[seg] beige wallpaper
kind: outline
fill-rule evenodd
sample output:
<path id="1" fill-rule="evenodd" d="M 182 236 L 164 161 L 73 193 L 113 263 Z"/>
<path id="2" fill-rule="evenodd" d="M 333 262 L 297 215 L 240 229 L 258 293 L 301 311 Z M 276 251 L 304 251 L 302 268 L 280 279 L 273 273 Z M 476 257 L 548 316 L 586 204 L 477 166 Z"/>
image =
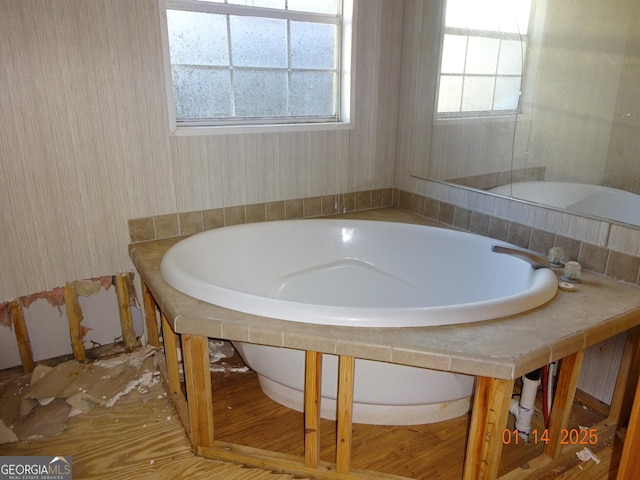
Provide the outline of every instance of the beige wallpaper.
<path id="1" fill-rule="evenodd" d="M 128 241 L 127 220 L 131 218 L 356 191 L 393 187 L 403 1 L 361 0 L 358 8 L 355 128 L 347 131 L 190 137 L 169 136 L 157 0 L 0 0 L 0 159 L 3 168 L 0 183 L 0 302 L 56 287 L 70 281 L 132 270 L 126 248 Z"/>

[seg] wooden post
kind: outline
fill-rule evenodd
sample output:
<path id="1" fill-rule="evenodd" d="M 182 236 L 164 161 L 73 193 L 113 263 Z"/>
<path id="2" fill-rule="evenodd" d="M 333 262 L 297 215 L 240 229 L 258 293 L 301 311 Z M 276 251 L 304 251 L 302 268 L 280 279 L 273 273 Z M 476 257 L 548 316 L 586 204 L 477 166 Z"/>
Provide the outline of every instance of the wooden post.
<path id="1" fill-rule="evenodd" d="M 213 406 L 209 360 L 208 338 L 194 335 L 182 334 L 183 356 L 185 378 L 189 415 L 190 432 L 192 444 L 197 447 L 212 447 L 214 439 L 213 422 Z"/>
<path id="2" fill-rule="evenodd" d="M 640 452 L 640 383 L 638 383 L 635 394 L 635 398 L 631 414 L 625 439 L 617 476 L 617 480 L 635 480 L 638 476 L 638 472 L 640 472 L 640 455 L 637 454 Z"/>
<path id="3" fill-rule="evenodd" d="M 567 428 L 572 406 L 574 401 L 575 393 L 579 377 L 584 354 L 584 349 L 577 352 L 562 359 L 556 388 L 556 392 L 551 411 L 549 421 L 548 436 L 549 440 L 544 449 L 544 454 L 554 460 L 560 456 L 562 445 L 562 430 Z"/>
<path id="4" fill-rule="evenodd" d="M 609 410 L 608 418 L 620 424 L 624 423 L 628 419 L 632 408 L 633 398 L 640 371 L 640 327 L 636 327 L 628 331 L 626 342 L 619 368 L 613 395 Z"/>
<path id="5" fill-rule="evenodd" d="M 322 354 L 318 352 L 306 351 L 305 360 L 305 380 L 304 403 L 304 415 L 305 427 L 304 431 L 305 447 L 305 465 L 312 468 L 317 468 L 319 463 L 320 441 L 320 414 L 321 392 L 322 362 Z"/>
<path id="6" fill-rule="evenodd" d="M 22 308 L 20 301 L 16 300 L 9 303 L 9 310 L 14 329 L 15 336 L 17 341 L 20 356 L 24 371 L 28 373 L 32 372 L 34 368 L 34 364 L 31 344 Z"/>
<path id="7" fill-rule="evenodd" d="M 72 350 L 73 350 L 74 358 L 79 361 L 83 361 L 86 360 L 86 354 L 84 344 L 83 334 L 81 324 L 83 320 L 83 314 L 78 301 L 78 294 L 75 285 L 72 283 L 67 283 L 64 288 L 64 298 L 70 333 Z"/>
<path id="8" fill-rule="evenodd" d="M 146 329 L 148 343 L 153 346 L 159 347 L 160 343 L 157 316 L 157 306 L 155 301 L 145 282 L 141 281 L 142 289 L 142 295 Z"/>
<path id="9" fill-rule="evenodd" d="M 468 441 L 463 474 L 463 480 L 491 480 L 497 478 L 499 463 L 503 445 L 502 434 L 506 427 L 511 397 L 513 392 L 514 380 L 506 380 L 484 377 L 477 377 Z"/>
<path id="10" fill-rule="evenodd" d="M 119 307 L 120 321 L 124 344 L 127 349 L 133 349 L 137 344 L 137 339 L 133 325 L 129 295 L 130 294 L 125 275 L 121 274 L 114 275 L 117 299 Z"/>
<path id="11" fill-rule="evenodd" d="M 350 470 L 351 458 L 353 394 L 354 382 L 355 358 L 350 356 L 339 356 L 338 379 L 337 418 L 336 461 L 336 472 L 339 474 L 348 474 Z"/>
<path id="12" fill-rule="evenodd" d="M 181 381 L 180 383 L 179 369 L 178 348 L 179 342 L 178 335 L 175 334 L 163 312 L 161 316 L 164 345 L 165 355 L 167 367 L 167 372 L 169 387 L 174 394 L 180 393 L 182 396 Z"/>

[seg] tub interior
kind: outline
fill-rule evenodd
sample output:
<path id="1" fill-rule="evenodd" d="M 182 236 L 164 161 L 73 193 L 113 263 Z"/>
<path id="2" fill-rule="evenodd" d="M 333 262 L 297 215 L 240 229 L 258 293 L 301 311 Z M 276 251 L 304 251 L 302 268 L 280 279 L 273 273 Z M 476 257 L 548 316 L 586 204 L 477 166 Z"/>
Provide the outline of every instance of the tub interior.
<path id="1" fill-rule="evenodd" d="M 533 270 L 529 264 L 513 257 L 491 252 L 492 239 L 462 232 L 418 225 L 385 222 L 323 219 L 319 220 L 301 220 L 242 225 L 204 232 L 181 241 L 166 253 L 161 264 L 162 277 L 177 290 L 213 304 L 243 312 L 286 320 L 337 325 L 378 326 L 413 326 L 446 324 L 480 320 L 517 313 L 539 306 L 555 295 L 557 284 L 554 273 L 547 269 Z"/>

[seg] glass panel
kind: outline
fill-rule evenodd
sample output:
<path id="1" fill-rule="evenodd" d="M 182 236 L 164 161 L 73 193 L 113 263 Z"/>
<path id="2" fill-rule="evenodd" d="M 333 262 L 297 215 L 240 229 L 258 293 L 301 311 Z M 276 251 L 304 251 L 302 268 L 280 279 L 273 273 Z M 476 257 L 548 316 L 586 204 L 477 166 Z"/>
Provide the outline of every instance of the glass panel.
<path id="1" fill-rule="evenodd" d="M 528 33 L 529 20 L 531 8 L 531 0 L 510 0 L 506 6 L 501 22 L 500 31 L 504 32 L 513 33 L 524 35 Z"/>
<path id="2" fill-rule="evenodd" d="M 231 115 L 230 94 L 230 79 L 228 70 L 174 67 L 172 71 L 174 96 L 176 107 L 176 117 L 182 119 L 212 118 L 218 116 L 227 116 Z"/>
<path id="3" fill-rule="evenodd" d="M 291 57 L 291 68 L 322 69 L 334 69 L 336 65 L 336 27 L 335 25 L 290 21 Z"/>
<path id="4" fill-rule="evenodd" d="M 172 10 L 167 10 L 167 16 L 171 64 L 202 65 L 228 65 L 227 29 L 225 16 L 222 15 Z"/>
<path id="5" fill-rule="evenodd" d="M 523 67 L 523 53 L 525 46 L 518 41 L 510 41 L 504 40 L 501 42 L 497 73 L 500 75 L 521 75 Z"/>
<path id="6" fill-rule="evenodd" d="M 233 66 L 258 67 L 287 67 L 287 37 L 286 20 L 265 18 L 230 16 L 232 60 Z"/>
<path id="7" fill-rule="evenodd" d="M 287 74 L 283 71 L 268 71 L 236 69 L 234 75 L 236 116 L 281 116 L 287 114 Z"/>
<path id="8" fill-rule="evenodd" d="M 531 0 L 485 0 L 481 1 L 475 0 L 447 0 L 445 19 L 445 25 L 448 27 L 463 28 L 490 31 L 499 31 L 527 35 L 528 25 L 531 6 Z"/>
<path id="9" fill-rule="evenodd" d="M 290 10 L 310 12 L 332 14 L 338 14 L 338 0 L 317 0 L 313 1 L 309 0 L 288 0 L 288 9 Z"/>
<path id="10" fill-rule="evenodd" d="M 487 111 L 492 110 L 494 83 L 494 77 L 470 77 L 465 77 L 462 100 L 461 111 Z"/>
<path id="11" fill-rule="evenodd" d="M 518 107 L 521 79 L 520 77 L 498 77 L 496 80 L 495 96 L 494 101 L 494 110 L 516 110 Z"/>
<path id="12" fill-rule="evenodd" d="M 445 34 L 444 37 L 441 72 L 444 73 L 456 73 L 460 74 L 464 73 L 467 43 L 467 36 Z"/>
<path id="13" fill-rule="evenodd" d="M 335 73 L 323 72 L 291 72 L 291 113 L 294 115 L 336 115 L 335 97 L 334 92 L 336 87 L 337 79 Z"/>
<path id="14" fill-rule="evenodd" d="M 495 74 L 497 69 L 497 65 L 500 42 L 499 39 L 479 37 L 469 37 L 466 62 L 465 73 L 470 74 Z"/>
<path id="15" fill-rule="evenodd" d="M 285 9 L 285 0 L 227 0 L 229 4 L 241 5 L 255 7 L 271 8 L 280 9 Z"/>
<path id="16" fill-rule="evenodd" d="M 463 77 L 457 76 L 442 75 L 440 80 L 438 104 L 438 112 L 460 112 L 462 92 Z"/>

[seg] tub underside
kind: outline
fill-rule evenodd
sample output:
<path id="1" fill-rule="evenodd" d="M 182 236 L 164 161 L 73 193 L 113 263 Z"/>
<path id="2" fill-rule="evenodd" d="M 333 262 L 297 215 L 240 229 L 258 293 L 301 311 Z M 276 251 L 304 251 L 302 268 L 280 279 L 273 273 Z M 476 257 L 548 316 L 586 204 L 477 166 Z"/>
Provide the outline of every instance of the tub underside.
<path id="1" fill-rule="evenodd" d="M 470 409 L 470 398 L 474 383 L 474 377 L 446 372 L 356 358 L 353 391 L 353 422 L 377 425 L 418 425 L 448 420 L 465 414 Z M 304 412 L 305 352 L 298 350 L 237 342 L 232 343 L 247 365 L 257 373 L 261 388 L 268 397 L 280 404 L 300 412 Z M 321 418 L 336 420 L 338 372 L 338 356 L 325 354 L 322 361 L 321 397 L 320 408 Z"/>
<path id="2" fill-rule="evenodd" d="M 470 397 L 438 403 L 418 405 L 380 405 L 357 403 L 353 402 L 353 422 L 358 423 L 376 425 L 419 425 L 439 422 L 452 419 L 466 414 L 470 408 Z M 299 390 L 285 386 L 259 374 L 258 375 L 259 382 L 262 390 L 269 398 L 282 405 L 300 412 L 304 412 L 304 394 Z M 321 418 L 331 420 L 336 420 L 336 399 L 322 397 L 321 406 Z"/>

